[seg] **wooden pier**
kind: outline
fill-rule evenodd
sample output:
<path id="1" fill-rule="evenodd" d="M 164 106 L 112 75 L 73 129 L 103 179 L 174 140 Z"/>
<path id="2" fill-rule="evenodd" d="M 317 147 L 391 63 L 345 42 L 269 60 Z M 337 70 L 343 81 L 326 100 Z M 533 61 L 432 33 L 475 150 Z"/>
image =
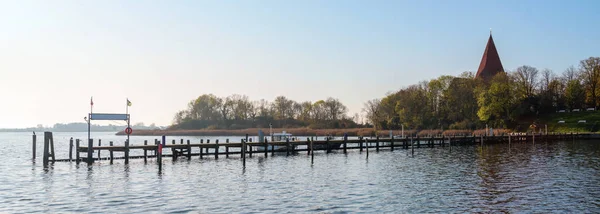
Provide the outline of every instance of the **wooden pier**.
<path id="1" fill-rule="evenodd" d="M 115 159 L 123 159 L 126 165 L 132 159 L 143 159 L 169 157 L 176 161 L 179 157 L 184 157 L 189 160 L 194 156 L 199 156 L 200 159 L 213 157 L 217 159 L 223 157 L 228 158 L 233 155 L 239 155 L 245 161 L 246 157 L 252 157 L 253 155 L 272 156 L 276 153 L 288 155 L 314 155 L 314 151 L 324 151 L 328 153 L 337 150 L 347 154 L 348 150 L 369 151 L 369 148 L 373 151 L 401 149 L 410 150 L 414 153 L 414 149 L 424 147 L 471 145 L 481 145 L 499 143 L 530 143 L 563 140 L 587 139 L 594 140 L 600 139 L 600 134 L 586 133 L 553 133 L 549 134 L 514 134 L 498 136 L 437 136 L 421 137 L 387 138 L 373 137 L 367 138 L 332 140 L 314 140 L 310 138 L 299 140 L 280 142 L 251 142 L 248 137 L 240 139 L 240 142 L 231 142 L 227 138 L 224 144 L 217 140 L 213 142 L 201 140 L 195 144 L 189 140 L 185 141 L 181 139 L 177 141 L 173 139 L 170 143 L 166 142 L 162 145 L 162 149 L 170 150 L 172 154 L 163 154 L 159 149 L 159 144 L 163 143 L 161 140 L 156 139 L 150 144 L 145 140 L 142 145 L 131 145 L 127 142 L 121 146 L 116 146 L 110 141 L 107 146 L 102 146 L 98 139 L 99 146 L 88 147 L 80 145 L 80 140 L 75 140 L 75 146 L 73 150 L 73 138 L 70 139 L 69 159 L 54 159 L 52 154 L 52 162 L 86 162 L 91 164 L 96 160 L 108 160 L 112 164 Z M 143 155 L 129 156 L 131 150 L 143 151 Z M 85 154 L 93 153 L 97 151 L 98 157 L 89 160 Z M 45 148 L 48 144 L 53 147 L 52 134 L 44 140 L 52 143 L 45 143 Z M 278 151 L 274 150 L 275 146 L 285 146 L 286 150 Z M 100 151 L 108 152 L 109 157 L 100 157 Z M 114 153 L 122 153 L 122 156 L 115 157 Z M 44 155 L 44 163 L 46 164 L 48 155 Z M 36 139 L 34 135 L 33 140 L 34 147 Z M 75 158 L 71 157 L 73 152 L 75 152 Z M 79 154 L 84 153 L 85 158 Z M 53 148 L 49 149 L 53 154 Z M 44 148 L 45 152 L 49 150 Z"/>

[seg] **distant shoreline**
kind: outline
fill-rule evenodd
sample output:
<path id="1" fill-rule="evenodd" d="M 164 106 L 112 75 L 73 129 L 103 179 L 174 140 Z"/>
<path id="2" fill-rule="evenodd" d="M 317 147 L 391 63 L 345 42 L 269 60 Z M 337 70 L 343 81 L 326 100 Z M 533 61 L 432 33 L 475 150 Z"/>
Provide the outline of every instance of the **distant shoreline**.
<path id="1" fill-rule="evenodd" d="M 273 128 L 272 133 L 280 133 L 284 131 L 293 135 L 294 136 L 343 136 L 347 134 L 347 136 L 388 136 L 391 134 L 395 136 L 399 136 L 403 133 L 405 136 L 412 135 L 424 136 L 439 135 L 457 136 L 466 135 L 480 135 L 486 132 L 483 130 L 423 130 L 419 131 L 415 130 L 376 130 L 373 128 L 357 128 L 335 129 L 321 129 L 299 128 L 290 128 L 286 129 L 282 128 Z M 269 135 L 269 128 L 250 128 L 248 129 L 229 130 L 223 129 L 208 129 L 186 130 L 133 130 L 132 136 L 207 136 L 244 136 L 247 134 L 251 136 L 257 136 L 259 129 L 263 131 L 265 135 Z M 494 135 L 499 135 L 510 132 L 510 130 L 504 129 L 493 129 Z M 115 134 L 118 135 L 126 135 L 123 130 Z"/>
<path id="2" fill-rule="evenodd" d="M 258 135 L 258 131 L 261 130 L 267 135 L 269 135 L 269 128 L 250 128 L 248 129 L 229 130 L 225 129 L 208 129 L 186 130 L 134 130 L 131 136 L 160 136 L 164 135 L 169 136 L 244 136 L 247 134 L 253 136 Z M 360 128 L 338 129 L 321 129 L 299 128 L 273 128 L 272 133 L 280 133 L 285 131 L 294 135 L 295 136 L 324 136 L 328 135 L 337 136 L 342 136 L 347 133 L 350 136 L 369 135 L 374 132 L 374 128 Z M 124 131 L 120 131 L 115 135 L 126 135 Z"/>

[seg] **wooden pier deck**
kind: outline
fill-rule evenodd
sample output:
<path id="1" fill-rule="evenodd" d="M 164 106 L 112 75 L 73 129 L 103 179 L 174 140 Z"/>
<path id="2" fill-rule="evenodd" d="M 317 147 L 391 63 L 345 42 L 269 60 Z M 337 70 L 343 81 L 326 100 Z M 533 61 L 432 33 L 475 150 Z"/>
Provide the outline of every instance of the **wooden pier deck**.
<path id="1" fill-rule="evenodd" d="M 600 134 L 586 133 L 553 133 L 549 134 L 514 134 L 498 136 L 438 136 L 394 138 L 381 138 L 377 137 L 341 140 L 314 140 L 310 139 L 280 142 L 247 142 L 247 138 L 239 140 L 242 142 L 229 142 L 228 138 L 225 143 L 221 143 L 217 140 L 213 142 L 201 140 L 198 144 L 181 139 L 177 142 L 176 140 L 163 144 L 163 149 L 171 150 L 171 154 L 164 154 L 158 151 L 160 141 L 156 138 L 152 144 L 148 144 L 148 141 L 144 141 L 144 145 L 114 145 L 111 141 L 108 146 L 95 146 L 91 147 L 92 152 L 106 151 L 110 153 L 110 157 L 94 158 L 90 161 L 87 157 L 81 157 L 80 153 L 88 154 L 89 148 L 85 146 L 79 146 L 79 139 L 74 146 L 71 139 L 68 159 L 57 159 L 53 161 L 62 162 L 74 161 L 78 163 L 82 161 L 89 163 L 98 160 L 108 160 L 112 163 L 115 159 L 125 159 L 125 164 L 130 159 L 145 159 L 151 158 L 172 157 L 174 161 L 181 157 L 191 159 L 194 155 L 202 158 L 213 157 L 217 159 L 221 156 L 229 157 L 233 155 L 238 155 L 245 160 L 246 156 L 251 157 L 255 154 L 262 154 L 267 157 L 276 153 L 290 155 L 300 154 L 305 151 L 307 155 L 314 155 L 314 151 L 324 151 L 328 153 L 336 150 L 340 150 L 346 153 L 350 150 L 366 151 L 370 150 L 381 151 L 379 150 L 411 149 L 413 153 L 415 148 L 427 147 L 488 144 L 497 143 L 521 143 L 526 142 L 585 139 L 600 139 Z M 143 151 L 143 155 L 129 156 L 129 152 L 133 150 Z M 286 150 L 274 151 L 275 146 L 285 146 Z M 123 152 L 124 156 L 114 156 L 114 152 Z M 71 156 L 75 151 L 75 158 Z"/>

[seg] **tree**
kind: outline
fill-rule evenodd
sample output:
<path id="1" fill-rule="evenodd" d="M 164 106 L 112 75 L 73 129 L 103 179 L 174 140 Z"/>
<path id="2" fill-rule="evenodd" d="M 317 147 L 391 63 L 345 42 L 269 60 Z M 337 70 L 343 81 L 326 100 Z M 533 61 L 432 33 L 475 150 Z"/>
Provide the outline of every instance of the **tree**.
<path id="1" fill-rule="evenodd" d="M 537 76 L 539 72 L 537 68 L 526 65 L 518 67 L 513 74 L 514 82 L 519 98 L 528 98 L 534 96 L 534 90 L 538 84 Z"/>
<path id="2" fill-rule="evenodd" d="M 600 86 L 599 88 L 600 80 L 600 57 L 590 57 L 590 58 L 580 61 L 580 68 L 586 90 L 587 103 L 593 107 L 597 107 L 600 102 L 599 96 L 600 94 Z"/>
<path id="3" fill-rule="evenodd" d="M 365 116 L 368 122 L 373 125 L 375 129 L 379 129 L 383 128 L 381 123 L 382 119 L 380 113 L 380 106 L 381 100 L 379 99 L 371 99 L 373 100 L 368 100 L 364 105 L 364 106 L 362 110 L 365 114 Z"/>
<path id="4" fill-rule="evenodd" d="M 574 80 L 569 81 L 565 90 L 565 99 L 567 107 L 571 110 L 574 109 L 582 108 L 582 106 L 585 100 L 585 92 L 584 87 L 579 80 L 574 79 Z"/>
<path id="5" fill-rule="evenodd" d="M 332 120 L 337 120 L 344 119 L 346 116 L 347 111 L 347 107 L 344 105 L 337 99 L 330 97 L 324 102 L 324 106 L 327 114 L 325 117 L 329 120 L 334 121 Z"/>
<path id="6" fill-rule="evenodd" d="M 493 126 L 506 127 L 512 118 L 512 109 L 516 99 L 512 96 L 511 79 L 504 73 L 500 73 L 493 77 L 490 83 L 489 89 L 480 90 L 478 97 L 479 110 L 477 113 L 481 121 L 490 122 Z"/>

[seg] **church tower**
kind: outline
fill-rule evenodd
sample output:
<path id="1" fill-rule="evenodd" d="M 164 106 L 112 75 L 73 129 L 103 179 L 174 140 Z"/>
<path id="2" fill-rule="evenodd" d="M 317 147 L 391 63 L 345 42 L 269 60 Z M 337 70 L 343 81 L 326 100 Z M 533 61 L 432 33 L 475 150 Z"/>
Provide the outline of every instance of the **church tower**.
<path id="1" fill-rule="evenodd" d="M 476 78 L 481 78 L 485 81 L 488 82 L 497 74 L 504 71 L 500 58 L 495 45 L 490 30 L 490 35 L 484 52 L 478 70 L 476 74 Z"/>

